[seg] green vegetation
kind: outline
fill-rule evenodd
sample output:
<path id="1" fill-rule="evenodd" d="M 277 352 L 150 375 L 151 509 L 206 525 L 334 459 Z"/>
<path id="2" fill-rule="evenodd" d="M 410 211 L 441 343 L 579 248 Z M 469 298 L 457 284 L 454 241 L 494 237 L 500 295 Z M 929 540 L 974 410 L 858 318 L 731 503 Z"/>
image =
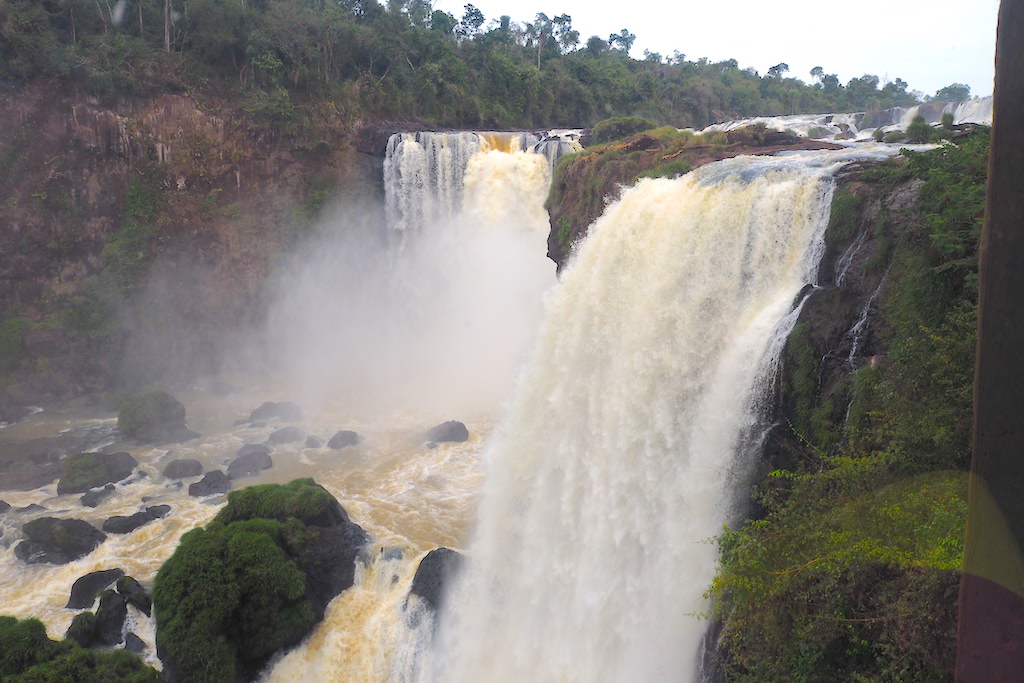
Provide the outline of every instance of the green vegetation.
<path id="1" fill-rule="evenodd" d="M 25 352 L 22 337 L 23 330 L 31 324 L 25 317 L 11 317 L 0 323 L 0 374 L 8 374 L 19 368 L 25 360 Z"/>
<path id="2" fill-rule="evenodd" d="M 156 191 L 141 180 L 137 180 L 128 189 L 125 210 L 125 221 L 122 227 L 110 237 L 103 248 L 102 256 L 106 264 L 103 277 L 115 290 L 125 294 L 132 292 L 139 284 L 148 264 L 155 254 L 155 237 L 154 222 L 158 212 Z"/>
<path id="3" fill-rule="evenodd" d="M 125 435 L 144 441 L 159 441 L 171 437 L 185 429 L 185 407 L 167 392 L 157 390 L 129 397 L 121 402 L 118 415 L 118 429 Z"/>
<path id="4" fill-rule="evenodd" d="M 283 485 L 262 485 L 230 493 L 227 505 L 207 527 L 186 532 L 172 557 L 160 568 L 152 594 L 157 621 L 157 645 L 165 665 L 187 681 L 221 683 L 252 678 L 276 650 L 296 644 L 318 618 L 306 592 L 306 576 L 294 558 L 303 554 L 305 543 L 315 542 L 306 530 L 306 522 L 326 523 L 339 507 L 332 496 L 308 478 Z"/>
<path id="5" fill-rule="evenodd" d="M 70 493 L 86 491 L 93 487 L 106 482 L 104 478 L 107 468 L 101 460 L 102 456 L 96 453 L 81 453 L 67 456 L 61 463 L 62 471 L 60 486 L 61 491 Z"/>
<path id="6" fill-rule="evenodd" d="M 627 117 L 623 118 L 613 118 L 604 120 L 595 125 L 591 134 L 593 144 L 598 145 L 620 139 L 637 133 L 656 128 L 656 124 L 639 117 Z"/>
<path id="7" fill-rule="evenodd" d="M 642 61 L 629 58 L 628 49 L 636 37 L 627 30 L 582 40 L 569 15 L 538 14 L 526 21 L 486 17 L 470 4 L 461 18 L 435 9 L 428 0 L 309 2 L 302 0 L 226 3 L 216 0 L 166 0 L 160 3 L 129 0 L 116 6 L 82 0 L 48 2 L 9 0 L 0 5 L 0 80 L 26 81 L 41 78 L 61 80 L 99 96 L 144 94 L 162 91 L 230 90 L 245 99 L 245 111 L 277 132 L 293 132 L 314 121 L 325 103 L 347 120 L 424 118 L 436 125 L 518 127 L 595 123 L 610 114 L 637 116 L 678 126 L 704 126 L 722 117 L 876 109 L 914 104 L 918 100 L 901 78 L 883 84 L 877 76 L 865 75 L 842 84 L 834 73 L 812 72 L 811 84 L 785 76 L 789 66 L 779 64 L 763 76 L 732 61 L 687 60 L 685 55 L 647 53 Z M 165 9 L 174 21 L 165 27 Z"/>
<path id="8" fill-rule="evenodd" d="M 891 240 L 889 273 L 880 297 L 879 343 L 884 349 L 880 362 L 862 367 L 825 397 L 819 386 L 821 351 L 813 348 L 806 325 L 797 325 L 785 352 L 784 401 L 795 407 L 792 427 L 804 449 L 795 462 L 769 474 L 755 489 L 763 515 L 721 536 L 722 564 L 710 592 L 723 625 L 719 665 L 727 681 L 928 681 L 951 680 L 956 626 L 956 603 L 966 515 L 976 317 L 976 248 L 983 212 L 989 131 L 981 127 L 959 143 L 889 161 L 860 175 L 884 206 L 887 197 L 911 181 L 923 181 L 914 204 L 904 211 L 878 215 L 875 239 Z M 832 227 L 845 230 L 858 210 L 856 198 L 837 192 Z"/>
<path id="9" fill-rule="evenodd" d="M 227 525 L 236 522 L 254 519 L 270 519 L 284 522 L 293 517 L 304 524 L 327 526 L 330 522 L 331 516 L 337 508 L 337 502 L 332 495 L 309 479 L 298 479 L 286 485 L 270 484 L 253 486 L 229 493 L 227 505 L 221 509 L 215 519 L 218 524 Z"/>
<path id="10" fill-rule="evenodd" d="M 80 648 L 70 640 L 56 641 L 50 640 L 42 623 L 35 619 L 20 620 L 9 616 L 0 616 L 0 681 L 7 683 L 65 683 L 72 680 L 81 683 L 102 683 L 113 681 L 128 683 L 159 683 L 162 679 L 158 671 L 147 666 L 134 654 L 121 650 L 98 652 Z"/>

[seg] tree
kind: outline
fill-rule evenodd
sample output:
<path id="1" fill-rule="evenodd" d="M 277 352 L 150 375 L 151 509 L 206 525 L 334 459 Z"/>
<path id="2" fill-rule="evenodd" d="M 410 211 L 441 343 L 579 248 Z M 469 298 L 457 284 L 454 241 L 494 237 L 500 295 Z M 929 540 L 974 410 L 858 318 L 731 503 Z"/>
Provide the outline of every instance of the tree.
<path id="1" fill-rule="evenodd" d="M 466 4 L 464 14 L 456 29 L 456 34 L 462 37 L 472 37 L 478 35 L 485 20 L 484 16 L 478 8 L 471 4 Z"/>
<path id="2" fill-rule="evenodd" d="M 768 77 L 777 79 L 782 78 L 783 74 L 789 71 L 790 69 L 789 65 L 785 63 L 781 63 L 769 68 L 767 72 Z"/>
<path id="3" fill-rule="evenodd" d="M 630 33 L 627 28 L 623 28 L 619 34 L 611 34 L 608 39 L 608 45 L 614 49 L 616 45 L 623 52 L 628 53 L 634 43 L 636 38 L 635 34 Z"/>
<path id="4" fill-rule="evenodd" d="M 596 35 L 592 35 L 587 41 L 585 45 L 587 52 L 594 56 L 600 55 L 601 53 L 606 52 L 609 48 L 609 42 Z"/>
<path id="5" fill-rule="evenodd" d="M 555 16 L 552 22 L 555 26 L 554 33 L 555 37 L 562 51 L 568 51 L 574 48 L 579 44 L 580 40 L 579 32 L 572 28 L 572 19 L 570 15 L 566 14 Z"/>
<path id="6" fill-rule="evenodd" d="M 810 74 L 813 80 L 820 82 L 824 79 L 824 71 L 822 66 L 816 66 L 811 69 Z"/>
<path id="7" fill-rule="evenodd" d="M 957 102 L 966 100 L 970 98 L 970 86 L 965 84 L 957 83 L 953 83 L 938 90 L 932 99 L 940 101 Z"/>

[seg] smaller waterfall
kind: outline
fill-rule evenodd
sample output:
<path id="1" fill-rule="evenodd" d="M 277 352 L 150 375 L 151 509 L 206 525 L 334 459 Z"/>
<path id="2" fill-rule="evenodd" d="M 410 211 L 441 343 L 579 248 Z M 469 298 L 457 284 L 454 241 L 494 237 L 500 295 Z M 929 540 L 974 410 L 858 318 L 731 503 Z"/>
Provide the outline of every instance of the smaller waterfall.
<path id="1" fill-rule="evenodd" d="M 527 152 L 539 154 L 546 157 L 550 171 L 561 156 L 581 150 L 578 131 L 550 131 L 542 138 L 532 133 L 472 132 L 423 132 L 395 134 L 389 139 L 384 164 L 386 218 L 390 229 L 403 233 L 448 219 L 458 214 L 462 207 L 468 165 L 475 154 L 493 151 L 506 153 Z"/>

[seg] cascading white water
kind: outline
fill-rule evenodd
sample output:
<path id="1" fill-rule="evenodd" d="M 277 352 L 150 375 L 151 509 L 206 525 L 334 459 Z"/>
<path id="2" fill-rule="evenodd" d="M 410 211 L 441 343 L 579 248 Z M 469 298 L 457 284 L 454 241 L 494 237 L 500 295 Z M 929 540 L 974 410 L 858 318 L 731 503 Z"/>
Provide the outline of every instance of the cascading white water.
<path id="1" fill-rule="evenodd" d="M 734 513 L 735 495 L 746 478 L 760 437 L 760 403 L 770 385 L 777 357 L 797 315 L 792 303 L 804 284 L 814 281 L 833 189 L 830 176 L 837 157 L 826 153 L 772 158 L 738 158 L 709 165 L 677 180 L 646 180 L 629 190 L 594 225 L 550 300 L 542 336 L 508 417 L 485 456 L 485 482 L 469 568 L 449 600 L 436 647 L 421 669 L 423 678 L 444 682 L 693 681 L 708 606 L 703 596 L 713 574 L 717 553 L 713 538 Z"/>

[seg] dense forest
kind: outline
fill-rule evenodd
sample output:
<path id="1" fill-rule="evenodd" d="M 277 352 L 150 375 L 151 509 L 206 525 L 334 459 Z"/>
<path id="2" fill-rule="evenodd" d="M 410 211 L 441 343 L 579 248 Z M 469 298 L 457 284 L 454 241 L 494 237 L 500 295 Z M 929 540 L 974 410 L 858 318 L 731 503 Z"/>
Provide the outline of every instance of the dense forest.
<path id="1" fill-rule="evenodd" d="M 731 60 L 713 63 L 703 58 L 692 61 L 679 51 L 669 55 L 646 52 L 643 60 L 629 57 L 636 36 L 625 29 L 607 36 L 581 37 L 568 14 L 537 14 L 531 21 L 516 21 L 511 16 L 486 17 L 470 3 L 461 18 L 433 8 L 429 0 L 276 0 L 0 0 L 0 80 L 12 84 L 43 78 L 56 79 L 95 96 L 146 94 L 157 92 L 212 92 L 244 97 L 246 112 L 268 118 L 285 131 L 328 113 L 349 122 L 384 119 L 428 122 L 434 125 L 502 128 L 592 124 L 611 115 L 638 115 L 668 125 L 697 127 L 740 116 L 855 111 L 914 105 L 923 97 L 899 77 L 889 83 L 867 74 L 842 85 L 837 76 L 818 66 L 807 75 L 812 84 L 788 76 L 789 66 L 781 62 L 762 75 Z M 941 100 L 965 99 L 970 91 L 955 83 L 935 94 Z"/>

